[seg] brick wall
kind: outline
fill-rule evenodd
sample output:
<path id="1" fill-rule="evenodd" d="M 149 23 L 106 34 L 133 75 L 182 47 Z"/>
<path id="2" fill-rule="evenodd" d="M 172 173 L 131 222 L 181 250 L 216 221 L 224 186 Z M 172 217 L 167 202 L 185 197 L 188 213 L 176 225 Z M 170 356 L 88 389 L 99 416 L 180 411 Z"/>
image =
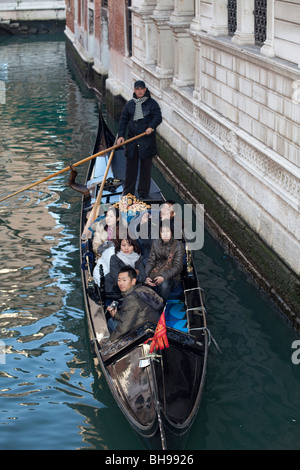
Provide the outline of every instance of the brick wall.
<path id="1" fill-rule="evenodd" d="M 95 33 L 95 38 L 98 40 L 102 39 L 101 38 L 101 28 L 102 12 L 101 3 L 100 1 L 96 1 L 94 5 L 94 15 L 95 27 L 94 29 Z M 103 12 L 103 16 L 105 14 L 104 10 Z"/>
<path id="2" fill-rule="evenodd" d="M 76 0 L 69 0 L 67 1 L 66 16 L 66 26 L 74 33 L 75 12 L 75 1 L 78 1 Z"/>
<path id="3" fill-rule="evenodd" d="M 117 52 L 121 54 L 125 55 L 125 0 L 120 0 L 117 2 L 109 2 L 109 48 L 113 49 Z"/>

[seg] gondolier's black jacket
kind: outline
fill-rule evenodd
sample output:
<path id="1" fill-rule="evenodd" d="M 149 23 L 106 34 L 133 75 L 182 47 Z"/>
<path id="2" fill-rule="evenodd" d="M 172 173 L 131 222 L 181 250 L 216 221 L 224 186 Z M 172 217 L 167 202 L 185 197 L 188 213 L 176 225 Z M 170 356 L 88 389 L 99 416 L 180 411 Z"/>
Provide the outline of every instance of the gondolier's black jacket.
<path id="1" fill-rule="evenodd" d="M 124 297 L 121 310 L 116 313 L 114 319 L 118 321 L 118 324 L 116 328 L 111 334 L 109 339 L 113 341 L 138 326 L 148 321 L 157 323 L 158 321 L 164 305 L 163 299 L 149 287 L 136 284 L 121 295 Z"/>
<path id="2" fill-rule="evenodd" d="M 152 98 L 148 89 L 147 89 L 144 96 L 148 96 L 147 101 L 142 104 L 142 109 L 145 117 L 136 121 L 133 121 L 135 110 L 135 103 L 132 99 L 126 103 L 119 122 L 118 137 L 125 137 L 127 128 L 128 132 L 127 138 L 130 138 L 145 132 L 147 128 L 151 127 L 155 130 L 162 121 L 162 117 L 160 108 L 157 102 Z M 135 148 L 137 148 L 140 159 L 154 157 L 157 153 L 156 138 L 155 131 L 153 133 L 126 145 L 125 154 L 127 158 L 132 159 L 134 154 Z M 134 98 L 137 98 L 134 93 Z"/>

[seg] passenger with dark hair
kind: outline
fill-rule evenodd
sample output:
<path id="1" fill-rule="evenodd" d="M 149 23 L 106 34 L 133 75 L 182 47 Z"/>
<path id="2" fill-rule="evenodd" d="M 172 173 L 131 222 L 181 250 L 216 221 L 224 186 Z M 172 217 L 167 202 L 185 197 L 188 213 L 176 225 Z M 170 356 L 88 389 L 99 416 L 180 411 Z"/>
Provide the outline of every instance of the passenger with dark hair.
<path id="1" fill-rule="evenodd" d="M 119 291 L 117 283 L 118 275 L 122 267 L 126 266 L 130 266 L 136 270 L 138 278 L 138 282 L 145 282 L 145 271 L 143 262 L 141 256 L 141 250 L 139 244 L 136 240 L 131 239 L 129 234 L 126 239 L 119 239 L 115 241 L 115 254 L 111 256 L 110 261 L 110 268 L 109 272 L 105 278 L 105 287 L 106 291 L 110 292 Z"/>
<path id="2" fill-rule="evenodd" d="M 109 242 L 119 237 L 118 236 L 119 211 L 116 207 L 112 206 L 108 208 L 105 214 L 105 218 L 95 223 L 95 231 L 93 239 L 93 250 L 97 258 L 102 254 L 105 249 L 113 245 Z"/>
<path id="3" fill-rule="evenodd" d="M 133 232 L 139 235 L 138 241 L 141 247 L 142 253 L 142 258 L 145 266 L 147 263 L 151 249 L 153 241 L 159 237 L 159 227 L 161 222 L 168 219 L 174 228 L 174 218 L 176 214 L 175 209 L 175 202 L 172 200 L 167 200 L 160 206 L 160 210 L 155 209 L 144 213 L 138 217 L 136 222 L 131 223 L 130 227 Z"/>
<path id="4" fill-rule="evenodd" d="M 123 300 L 121 309 L 108 307 L 108 310 L 112 317 L 108 321 L 108 327 L 111 333 L 109 339 L 113 341 L 142 324 L 148 321 L 150 321 L 156 324 L 159 319 L 161 313 L 164 305 L 163 299 L 150 288 L 143 286 L 137 285 L 137 272 L 130 266 L 123 266 L 119 272 L 117 282 L 121 293 L 124 298 Z"/>
<path id="5" fill-rule="evenodd" d="M 161 221 L 164 220 L 170 219 L 171 220 L 175 218 L 176 213 L 174 209 L 175 203 L 175 201 L 171 200 L 166 200 L 160 207 L 160 217 Z"/>
<path id="6" fill-rule="evenodd" d="M 179 240 L 174 239 L 173 227 L 169 220 L 161 221 L 160 228 L 160 238 L 153 241 L 148 261 L 145 268 L 146 274 L 146 284 L 154 288 L 165 301 L 168 297 L 171 291 L 177 287 L 180 281 L 180 275 L 183 268 L 183 260 L 185 252 L 183 243 Z"/>

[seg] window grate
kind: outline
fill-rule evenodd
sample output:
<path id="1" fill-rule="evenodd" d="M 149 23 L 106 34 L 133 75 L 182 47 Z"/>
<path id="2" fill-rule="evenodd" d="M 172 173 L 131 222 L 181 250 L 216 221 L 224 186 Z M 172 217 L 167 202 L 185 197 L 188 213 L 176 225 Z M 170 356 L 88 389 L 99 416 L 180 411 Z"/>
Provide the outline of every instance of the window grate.
<path id="1" fill-rule="evenodd" d="M 255 0 L 255 13 L 254 11 L 255 19 L 255 44 L 260 46 L 264 43 L 266 39 L 267 25 L 267 0 Z"/>
<path id="2" fill-rule="evenodd" d="M 237 26 L 237 1 L 235 0 L 228 0 L 228 6 L 227 4 L 228 12 L 228 32 L 229 36 L 233 36 L 235 33 Z"/>

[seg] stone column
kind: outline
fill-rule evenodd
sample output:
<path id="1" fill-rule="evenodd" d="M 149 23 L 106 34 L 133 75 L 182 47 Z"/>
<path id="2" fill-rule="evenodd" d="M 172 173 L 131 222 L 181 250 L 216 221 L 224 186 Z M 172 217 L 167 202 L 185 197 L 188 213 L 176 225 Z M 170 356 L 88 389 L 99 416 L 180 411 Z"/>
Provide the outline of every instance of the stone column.
<path id="1" fill-rule="evenodd" d="M 153 11 L 157 3 L 156 0 L 143 0 L 143 1 L 138 8 L 134 7 L 131 7 L 132 12 L 141 19 L 141 27 L 133 23 L 134 33 L 134 42 L 136 42 L 136 57 L 140 60 L 146 65 L 152 65 L 156 64 L 157 58 L 157 33 L 155 25 L 152 18 Z"/>
<path id="2" fill-rule="evenodd" d="M 153 14 L 152 18 L 156 25 L 157 31 L 157 64 L 156 71 L 160 78 L 173 78 L 174 72 L 174 40 L 172 31 L 169 24 L 170 17 L 174 9 L 174 0 L 159 0 Z"/>
<path id="3" fill-rule="evenodd" d="M 192 21 L 191 26 L 191 30 L 196 31 L 201 31 L 201 0 L 195 0 L 195 15 Z"/>
<path id="4" fill-rule="evenodd" d="M 190 34 L 190 26 L 195 14 L 194 9 L 194 0 L 175 0 L 175 9 L 170 18 L 170 26 L 173 32 L 175 44 L 174 50 L 175 64 L 175 72 L 173 80 L 173 84 L 178 87 L 189 86 L 193 85 L 195 80 L 194 74 L 195 72 L 195 51 L 193 41 Z"/>
<path id="5" fill-rule="evenodd" d="M 228 19 L 227 0 L 213 0 L 213 15 L 212 24 L 208 32 L 208 34 L 215 36 L 228 35 Z"/>
<path id="6" fill-rule="evenodd" d="M 264 55 L 268 57 L 274 57 L 275 55 L 274 40 L 274 0 L 269 0 L 267 4 L 267 37 L 260 51 L 262 55 Z"/>
<path id="7" fill-rule="evenodd" d="M 195 78 L 195 83 L 194 87 L 193 96 L 196 100 L 201 101 L 201 52 L 202 54 L 201 47 L 201 38 L 196 34 L 192 33 L 192 37 L 194 42 L 195 50 L 195 70 L 194 74 Z"/>
<path id="8" fill-rule="evenodd" d="M 244 0 L 237 2 L 237 29 L 234 35 L 231 40 L 234 43 L 240 45 L 255 44 L 254 25 L 254 0 Z"/>
<path id="9" fill-rule="evenodd" d="M 153 13 L 154 8 L 156 7 L 157 1 L 158 0 L 142 0 L 138 8 L 141 11 L 151 13 L 149 12 Z"/>
<path id="10" fill-rule="evenodd" d="M 195 15 L 194 2 L 194 0 L 175 0 L 174 10 L 172 14 L 170 19 L 171 23 L 186 23 L 188 22 L 190 26 L 190 24 Z"/>

